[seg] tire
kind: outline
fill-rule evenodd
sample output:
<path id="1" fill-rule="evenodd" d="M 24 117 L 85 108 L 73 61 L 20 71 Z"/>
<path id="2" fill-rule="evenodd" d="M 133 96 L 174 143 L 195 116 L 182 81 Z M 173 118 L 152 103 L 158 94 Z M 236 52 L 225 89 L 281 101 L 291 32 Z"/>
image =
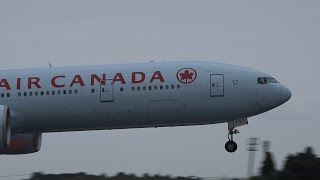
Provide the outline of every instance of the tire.
<path id="1" fill-rule="evenodd" d="M 225 148 L 227 152 L 232 153 L 236 151 L 237 149 L 237 144 L 233 141 L 229 141 L 225 144 Z"/>

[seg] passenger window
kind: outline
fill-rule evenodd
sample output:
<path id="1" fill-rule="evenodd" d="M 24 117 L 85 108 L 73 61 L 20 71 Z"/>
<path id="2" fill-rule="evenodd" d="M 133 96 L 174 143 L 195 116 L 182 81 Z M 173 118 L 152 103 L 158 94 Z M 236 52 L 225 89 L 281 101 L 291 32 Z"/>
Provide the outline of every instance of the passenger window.
<path id="1" fill-rule="evenodd" d="M 1 95 L 2 99 L 4 96 L 3 92 Z"/>
<path id="2" fill-rule="evenodd" d="M 31 92 L 29 92 L 29 96 L 32 96 L 33 93 Z"/>
<path id="3" fill-rule="evenodd" d="M 160 89 L 162 90 L 163 89 L 163 85 L 160 85 Z"/>
<path id="4" fill-rule="evenodd" d="M 69 94 L 71 95 L 72 94 L 72 90 L 69 90 Z"/>
<path id="5" fill-rule="evenodd" d="M 135 91 L 135 87 L 132 87 L 131 90 L 134 91 Z"/>
<path id="6" fill-rule="evenodd" d="M 55 95 L 55 91 L 52 91 L 52 95 Z"/>
<path id="7" fill-rule="evenodd" d="M 152 90 L 152 86 L 149 86 L 149 90 Z"/>
<path id="8" fill-rule="evenodd" d="M 46 91 L 46 95 L 49 96 L 50 94 L 50 92 L 48 91 Z"/>
<path id="9" fill-rule="evenodd" d="M 139 92 L 141 88 L 140 87 L 139 85 L 137 88 L 137 89 Z"/>
<path id="10" fill-rule="evenodd" d="M 154 90 L 157 90 L 157 86 L 154 86 Z"/>
<path id="11" fill-rule="evenodd" d="M 73 93 L 78 94 L 78 90 L 77 89 L 73 91 L 75 92 Z"/>
<path id="12" fill-rule="evenodd" d="M 10 97 L 10 93 L 7 93 L 7 97 Z"/>
<path id="13" fill-rule="evenodd" d="M 180 85 L 177 85 L 177 89 L 180 89 Z"/>
<path id="14" fill-rule="evenodd" d="M 60 95 L 61 93 L 60 89 L 59 91 L 58 89 L 57 94 Z"/>
<path id="15" fill-rule="evenodd" d="M 171 89 L 174 89 L 176 87 L 173 85 L 171 85 Z"/>
<path id="16" fill-rule="evenodd" d="M 166 89 L 169 89 L 169 85 L 166 85 Z"/>
<path id="17" fill-rule="evenodd" d="M 27 96 L 27 92 L 24 92 L 24 96 L 26 97 Z"/>
<path id="18" fill-rule="evenodd" d="M 146 86 L 143 86 L 143 90 L 145 91 L 146 90 Z"/>
<path id="19" fill-rule="evenodd" d="M 120 91 L 123 92 L 124 90 L 123 86 L 122 88 L 121 86 Z"/>
<path id="20" fill-rule="evenodd" d="M 67 91 L 65 90 L 63 90 L 63 94 L 67 94 Z"/>
<path id="21" fill-rule="evenodd" d="M 18 95 L 20 98 L 22 94 L 21 93 L 20 91 L 18 94 Z"/>
<path id="22" fill-rule="evenodd" d="M 42 97 L 44 94 L 44 92 L 42 90 L 40 94 L 41 94 Z"/>
<path id="23" fill-rule="evenodd" d="M 38 92 L 36 90 L 35 95 L 36 96 L 38 96 Z"/>

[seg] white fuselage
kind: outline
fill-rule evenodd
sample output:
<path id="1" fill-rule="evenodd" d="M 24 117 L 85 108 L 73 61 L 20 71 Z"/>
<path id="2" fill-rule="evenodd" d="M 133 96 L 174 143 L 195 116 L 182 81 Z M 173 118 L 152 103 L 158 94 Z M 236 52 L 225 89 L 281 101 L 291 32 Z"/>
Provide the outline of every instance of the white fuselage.
<path id="1" fill-rule="evenodd" d="M 288 100 L 289 90 L 279 83 L 257 84 L 257 77 L 271 77 L 265 73 L 242 67 L 208 62 L 164 62 L 162 63 L 154 63 L 98 66 L 31 69 L 25 70 L 8 70 L 0 72 L 0 104 L 9 107 L 12 113 L 12 129 L 14 133 L 52 132 L 86 130 L 149 127 L 193 125 L 210 124 L 225 122 L 232 120 L 254 116 L 279 106 Z"/>

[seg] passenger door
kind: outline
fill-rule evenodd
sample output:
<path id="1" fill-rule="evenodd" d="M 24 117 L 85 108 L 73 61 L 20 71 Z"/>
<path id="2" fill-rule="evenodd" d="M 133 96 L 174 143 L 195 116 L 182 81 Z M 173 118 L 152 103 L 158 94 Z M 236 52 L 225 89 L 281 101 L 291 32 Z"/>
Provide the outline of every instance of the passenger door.
<path id="1" fill-rule="evenodd" d="M 113 85 L 112 80 L 103 80 L 102 82 L 101 80 L 100 87 L 100 101 L 103 102 L 113 102 L 114 100 Z"/>
<path id="2" fill-rule="evenodd" d="M 224 95 L 224 75 L 222 74 L 211 74 L 210 81 L 210 89 L 211 97 L 223 97 Z"/>

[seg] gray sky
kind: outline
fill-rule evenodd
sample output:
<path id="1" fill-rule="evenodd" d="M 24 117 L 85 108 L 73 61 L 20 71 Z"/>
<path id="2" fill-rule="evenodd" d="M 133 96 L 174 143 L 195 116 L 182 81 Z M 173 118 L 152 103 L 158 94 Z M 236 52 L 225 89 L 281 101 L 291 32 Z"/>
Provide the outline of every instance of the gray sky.
<path id="1" fill-rule="evenodd" d="M 111 175 L 119 171 L 140 174 L 145 172 L 177 175 L 216 176 L 246 176 L 248 155 L 246 143 L 248 138 L 253 136 L 272 141 L 271 148 L 277 161 L 277 167 L 282 167 L 282 162 L 287 154 L 303 150 L 307 145 L 315 148 L 316 153 L 320 154 L 320 146 L 317 134 L 320 124 L 317 114 L 320 105 L 318 72 L 320 55 L 320 20 L 319 1 L 276 1 L 208 1 L 170 0 L 152 1 L 148 0 L 122 1 L 82 1 L 78 0 L 34 1 L 0 1 L 0 55 L 1 69 L 46 67 L 49 61 L 55 66 L 83 65 L 156 61 L 183 59 L 188 60 L 206 60 L 240 65 L 257 69 L 270 74 L 292 90 L 294 96 L 288 103 L 267 113 L 249 119 L 249 125 L 239 128 L 241 133 L 235 137 L 239 147 L 238 151 L 232 155 L 224 151 L 224 143 L 226 142 L 227 124 L 187 127 L 81 132 L 44 134 L 41 152 L 35 154 L 20 156 L 0 156 L 0 175 L 23 174 L 41 171 L 47 173 L 70 173 L 83 171 L 94 174 L 106 173 Z M 257 152 L 256 167 L 260 166 L 261 152 Z"/>

